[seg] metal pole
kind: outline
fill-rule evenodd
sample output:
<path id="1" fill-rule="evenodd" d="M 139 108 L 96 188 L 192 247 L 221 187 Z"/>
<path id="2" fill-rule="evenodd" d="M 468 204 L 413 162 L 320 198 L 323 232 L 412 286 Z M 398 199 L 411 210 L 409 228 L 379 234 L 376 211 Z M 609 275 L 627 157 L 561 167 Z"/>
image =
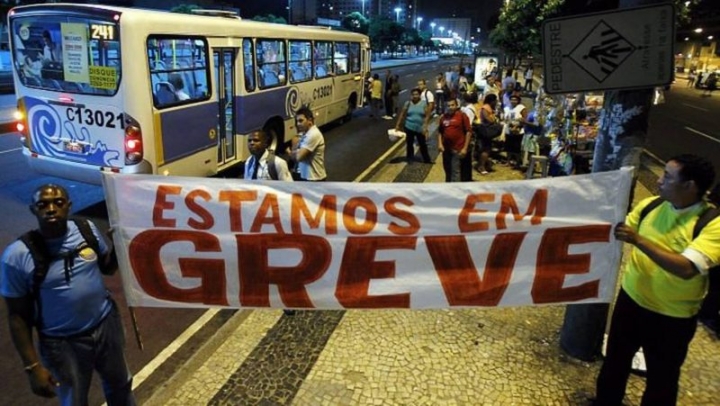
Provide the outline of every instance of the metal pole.
<path id="1" fill-rule="evenodd" d="M 130 306 L 128 306 L 129 311 L 131 318 L 133 329 L 138 347 L 141 351 L 145 348 L 144 347 L 141 335 L 138 326 L 136 316 L 134 311 L 134 307 Z"/>

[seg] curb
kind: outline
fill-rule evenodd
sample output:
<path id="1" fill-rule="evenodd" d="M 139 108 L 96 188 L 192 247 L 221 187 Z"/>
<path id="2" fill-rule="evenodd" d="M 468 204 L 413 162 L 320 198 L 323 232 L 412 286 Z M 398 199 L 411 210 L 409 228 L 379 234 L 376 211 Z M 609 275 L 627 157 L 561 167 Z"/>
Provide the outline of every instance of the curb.
<path id="1" fill-rule="evenodd" d="M 367 182 L 375 176 L 387 163 L 398 155 L 398 151 L 401 147 L 405 145 L 404 139 L 400 139 L 386 151 L 384 155 L 382 160 L 376 161 L 373 168 L 363 173 L 357 178 L 353 182 Z"/>

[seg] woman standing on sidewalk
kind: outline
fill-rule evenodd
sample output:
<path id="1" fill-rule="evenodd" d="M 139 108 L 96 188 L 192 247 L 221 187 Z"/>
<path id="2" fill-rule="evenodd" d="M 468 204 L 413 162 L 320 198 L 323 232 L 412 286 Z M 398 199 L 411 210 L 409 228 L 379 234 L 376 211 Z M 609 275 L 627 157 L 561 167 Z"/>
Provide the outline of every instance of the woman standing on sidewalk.
<path id="1" fill-rule="evenodd" d="M 435 94 L 436 97 L 435 114 L 439 115 L 443 113 L 443 108 L 445 100 L 446 95 L 447 85 L 445 79 L 444 73 L 439 73 L 436 79 L 436 83 Z"/>
<path id="2" fill-rule="evenodd" d="M 424 163 L 432 163 L 428 150 L 427 144 L 428 124 L 432 113 L 427 107 L 427 102 L 420 97 L 421 92 L 419 88 L 415 88 L 411 90 L 411 100 L 406 102 L 398 117 L 395 128 L 398 132 L 403 127 L 406 134 L 406 156 L 408 164 L 414 162 L 414 141 L 417 140 Z"/>
<path id="3" fill-rule="evenodd" d="M 498 102 L 498 98 L 496 94 L 490 93 L 484 98 L 482 106 L 479 110 L 481 127 L 478 132 L 479 150 L 479 155 L 478 164 L 476 168 L 482 175 L 488 174 L 492 169 L 492 164 L 490 157 L 492 138 L 493 134 L 488 134 L 490 127 L 499 126 L 499 121 L 495 113 Z"/>

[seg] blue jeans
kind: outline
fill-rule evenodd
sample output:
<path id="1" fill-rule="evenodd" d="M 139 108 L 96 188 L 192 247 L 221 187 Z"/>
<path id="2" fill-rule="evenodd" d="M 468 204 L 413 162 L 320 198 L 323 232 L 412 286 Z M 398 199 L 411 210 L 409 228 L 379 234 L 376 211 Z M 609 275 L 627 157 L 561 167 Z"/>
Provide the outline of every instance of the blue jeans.
<path id="1" fill-rule="evenodd" d="M 108 406 L 132 406 L 136 404 L 132 392 L 132 379 L 124 355 L 125 339 L 121 318 L 114 305 L 111 313 L 96 327 L 88 332 L 69 337 L 52 337 L 40 335 L 40 351 L 44 364 L 60 384 L 56 391 L 62 406 L 84 406 L 88 404 L 88 393 L 92 377 L 93 370 L 97 370 L 101 378 L 104 392 Z"/>
<path id="2" fill-rule="evenodd" d="M 443 168 L 445 172 L 445 176 L 446 182 L 461 182 L 461 159 L 458 152 L 448 148 L 444 150 L 443 155 Z"/>

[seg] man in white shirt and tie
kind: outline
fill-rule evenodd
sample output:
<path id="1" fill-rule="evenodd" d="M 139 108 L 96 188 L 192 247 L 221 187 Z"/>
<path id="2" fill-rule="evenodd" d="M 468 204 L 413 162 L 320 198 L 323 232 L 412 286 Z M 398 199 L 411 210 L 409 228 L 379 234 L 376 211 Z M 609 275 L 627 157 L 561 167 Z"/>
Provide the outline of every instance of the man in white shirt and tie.
<path id="1" fill-rule="evenodd" d="M 267 148 L 271 141 L 271 136 L 262 129 L 253 133 L 248 136 L 248 149 L 252 155 L 250 159 L 246 162 L 244 174 L 244 179 L 249 180 L 270 180 L 293 181 L 293 180 L 285 160 L 272 154 Z"/>

